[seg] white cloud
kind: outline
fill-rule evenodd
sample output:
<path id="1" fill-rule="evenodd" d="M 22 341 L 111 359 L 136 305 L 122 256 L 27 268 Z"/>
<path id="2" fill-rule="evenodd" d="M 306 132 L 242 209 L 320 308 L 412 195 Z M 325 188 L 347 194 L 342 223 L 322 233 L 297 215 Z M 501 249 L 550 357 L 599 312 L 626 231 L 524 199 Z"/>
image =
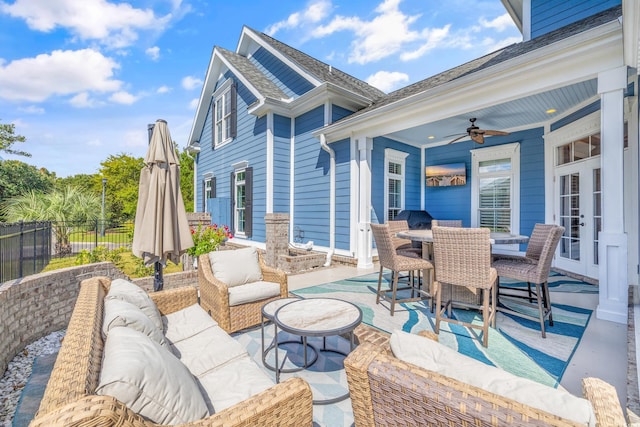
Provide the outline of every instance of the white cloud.
<path id="1" fill-rule="evenodd" d="M 31 106 L 23 107 L 19 107 L 18 110 L 25 113 L 32 114 L 44 114 L 46 109 L 32 105 Z"/>
<path id="2" fill-rule="evenodd" d="M 328 15 L 332 7 L 331 1 L 325 0 L 319 0 L 308 4 L 306 8 L 302 11 L 293 13 L 285 20 L 280 21 L 267 27 L 265 33 L 272 36 L 282 29 L 293 29 L 305 25 L 318 23 Z"/>
<path id="3" fill-rule="evenodd" d="M 66 95 L 84 92 L 112 92 L 120 89 L 122 82 L 114 79 L 114 71 L 120 67 L 113 59 L 104 56 L 98 51 L 91 49 L 83 49 L 75 51 L 67 50 L 57 50 L 49 54 L 41 54 L 35 57 L 15 60 L 0 66 L 0 98 L 33 102 L 39 102 L 55 95 Z"/>
<path id="4" fill-rule="evenodd" d="M 49 33 L 59 27 L 66 28 L 76 37 L 82 40 L 96 40 L 109 47 L 119 48 L 131 45 L 138 37 L 138 31 L 143 30 L 163 31 L 171 18 L 170 14 L 163 17 L 156 17 L 152 9 L 135 8 L 128 3 L 113 3 L 103 0 L 16 0 L 13 4 L 0 3 L 1 11 L 14 17 L 24 19 L 31 29 Z"/>
<path id="5" fill-rule="evenodd" d="M 402 86 L 402 85 L 407 83 L 409 80 L 409 76 L 405 73 L 397 72 L 379 71 L 372 75 L 367 78 L 366 82 L 375 87 L 387 93 Z"/>
<path id="6" fill-rule="evenodd" d="M 125 91 L 119 91 L 114 93 L 109 97 L 110 102 L 111 101 L 120 104 L 130 105 L 134 103 L 139 99 L 135 96 Z"/>
<path id="7" fill-rule="evenodd" d="M 424 43 L 418 48 L 412 51 L 403 52 L 400 56 L 401 61 L 407 61 L 421 57 L 428 52 L 440 46 L 449 34 L 450 25 L 448 24 L 442 28 L 430 29 L 425 29 L 422 34 L 422 38 L 425 39 Z"/>
<path id="8" fill-rule="evenodd" d="M 196 110 L 198 106 L 199 102 L 199 98 L 193 98 L 189 104 L 189 109 L 192 110 Z"/>
<path id="9" fill-rule="evenodd" d="M 171 88 L 165 85 L 164 85 L 160 87 L 156 90 L 156 93 L 161 94 L 167 93 L 171 91 Z"/>
<path id="10" fill-rule="evenodd" d="M 192 76 L 187 76 L 182 79 L 181 83 L 183 88 L 188 90 L 192 90 L 197 88 L 201 86 L 204 82 L 200 79 Z"/>
<path id="11" fill-rule="evenodd" d="M 154 46 L 145 50 L 145 54 L 151 59 L 154 61 L 158 60 L 160 56 L 160 49 L 158 46 Z"/>
<path id="12" fill-rule="evenodd" d="M 70 103 L 73 107 L 80 108 L 91 108 L 97 106 L 98 103 L 93 99 L 90 96 L 87 92 L 81 92 L 76 95 L 70 99 Z"/>
<path id="13" fill-rule="evenodd" d="M 511 28 L 516 28 L 516 27 L 512 19 L 508 13 L 504 13 L 506 14 L 501 15 L 490 21 L 488 21 L 484 18 L 480 18 L 480 24 L 485 28 L 489 28 L 497 30 L 499 32 L 501 32 Z"/>

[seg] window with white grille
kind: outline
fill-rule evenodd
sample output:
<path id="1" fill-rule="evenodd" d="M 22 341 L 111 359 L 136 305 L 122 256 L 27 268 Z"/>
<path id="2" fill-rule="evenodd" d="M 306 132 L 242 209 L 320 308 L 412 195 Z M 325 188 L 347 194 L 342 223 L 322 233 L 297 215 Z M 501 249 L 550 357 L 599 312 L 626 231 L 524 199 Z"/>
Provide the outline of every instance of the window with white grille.
<path id="1" fill-rule="evenodd" d="M 406 153 L 391 149 L 385 149 L 385 207 L 386 217 L 385 222 L 395 219 L 400 211 L 404 210 L 405 202 L 405 160 L 409 153 Z"/>

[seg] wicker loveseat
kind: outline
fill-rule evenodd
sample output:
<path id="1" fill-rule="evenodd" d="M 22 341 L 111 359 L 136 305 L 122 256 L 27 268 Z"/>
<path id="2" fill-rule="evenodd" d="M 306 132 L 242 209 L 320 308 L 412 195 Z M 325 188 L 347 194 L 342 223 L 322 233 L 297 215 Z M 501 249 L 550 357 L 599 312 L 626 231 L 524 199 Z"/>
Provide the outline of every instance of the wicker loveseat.
<path id="1" fill-rule="evenodd" d="M 103 366 L 103 353 L 106 347 L 102 337 L 103 314 L 105 297 L 112 280 L 103 276 L 82 281 L 78 298 L 67 329 L 66 334 L 39 409 L 31 426 L 158 426 L 132 410 L 113 397 L 96 394 Z M 267 389 L 225 409 L 221 409 L 214 414 L 183 425 L 204 426 L 236 426 L 275 425 L 299 426 L 312 424 L 312 395 L 308 384 L 300 378 L 292 378 Z M 198 303 L 197 289 L 193 286 L 152 293 L 150 296 L 162 316 L 171 315 Z"/>
<path id="2" fill-rule="evenodd" d="M 481 389 L 401 360 L 394 357 L 388 341 L 379 343 L 362 342 L 345 360 L 345 364 L 356 427 L 391 425 L 473 426 L 512 426 L 574 426 L 581 425 L 518 402 Z M 583 383 L 583 394 L 593 407 L 597 426 L 618 427 L 627 425 L 615 389 L 604 381 L 594 378 L 584 378 Z M 437 341 L 437 335 L 427 332 L 423 336 Z"/>

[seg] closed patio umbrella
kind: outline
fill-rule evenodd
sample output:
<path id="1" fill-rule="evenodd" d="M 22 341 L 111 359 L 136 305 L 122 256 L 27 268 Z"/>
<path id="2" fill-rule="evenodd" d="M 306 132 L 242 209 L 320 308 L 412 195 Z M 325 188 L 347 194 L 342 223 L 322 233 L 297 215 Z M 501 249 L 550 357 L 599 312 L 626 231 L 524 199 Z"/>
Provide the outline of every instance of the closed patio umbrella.
<path id="1" fill-rule="evenodd" d="M 154 291 L 162 290 L 163 286 L 162 267 L 166 266 L 167 259 L 178 264 L 180 255 L 194 245 L 189 226 L 180 187 L 180 167 L 166 121 L 158 119 L 155 124 L 145 159 L 145 165 L 141 171 L 132 250 L 133 254 L 143 259 L 146 266 L 155 265 L 154 283 Z"/>

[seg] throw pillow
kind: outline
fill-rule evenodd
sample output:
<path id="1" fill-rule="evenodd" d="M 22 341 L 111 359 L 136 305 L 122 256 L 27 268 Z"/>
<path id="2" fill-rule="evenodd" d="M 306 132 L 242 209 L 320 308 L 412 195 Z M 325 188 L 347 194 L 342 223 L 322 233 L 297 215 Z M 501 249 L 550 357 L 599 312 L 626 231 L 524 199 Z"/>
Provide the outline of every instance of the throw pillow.
<path id="1" fill-rule="evenodd" d="M 243 285 L 249 283 L 262 280 L 262 272 L 259 263 L 258 254 L 255 247 L 248 247 L 243 249 L 233 250 L 216 251 L 208 253 L 213 273 L 216 278 L 230 287 Z"/>
<path id="2" fill-rule="evenodd" d="M 587 426 L 595 426 L 595 417 L 590 401 L 572 395 L 565 391 L 552 388 L 525 378 L 518 377 L 497 367 L 493 367 L 459 353 L 433 340 L 416 335 L 397 330 L 392 333 L 390 344 L 394 357 L 417 366 L 514 400 L 526 405 L 539 409 L 566 419 L 575 421 Z"/>
<path id="3" fill-rule="evenodd" d="M 209 415 L 206 403 L 194 378 L 184 365 L 170 351 L 165 349 L 145 335 L 130 328 L 121 327 L 110 330 L 105 343 L 102 368 L 96 394 L 112 396 L 122 402 L 133 411 L 157 424 L 173 425 L 193 422 Z"/>
<path id="4" fill-rule="evenodd" d="M 105 299 L 119 299 L 130 303 L 140 308 L 143 313 L 147 315 L 158 329 L 162 331 L 163 325 L 160 314 L 157 307 L 150 297 L 148 293 L 138 286 L 124 279 L 116 279 L 111 282 L 110 287 Z"/>
<path id="5" fill-rule="evenodd" d="M 144 314 L 140 308 L 126 301 L 114 298 L 104 300 L 103 333 L 103 339 L 106 339 L 110 330 L 116 327 L 129 327 L 138 331 L 144 334 L 159 344 L 168 349 L 170 348 L 161 330 L 157 328 L 148 316 Z"/>

